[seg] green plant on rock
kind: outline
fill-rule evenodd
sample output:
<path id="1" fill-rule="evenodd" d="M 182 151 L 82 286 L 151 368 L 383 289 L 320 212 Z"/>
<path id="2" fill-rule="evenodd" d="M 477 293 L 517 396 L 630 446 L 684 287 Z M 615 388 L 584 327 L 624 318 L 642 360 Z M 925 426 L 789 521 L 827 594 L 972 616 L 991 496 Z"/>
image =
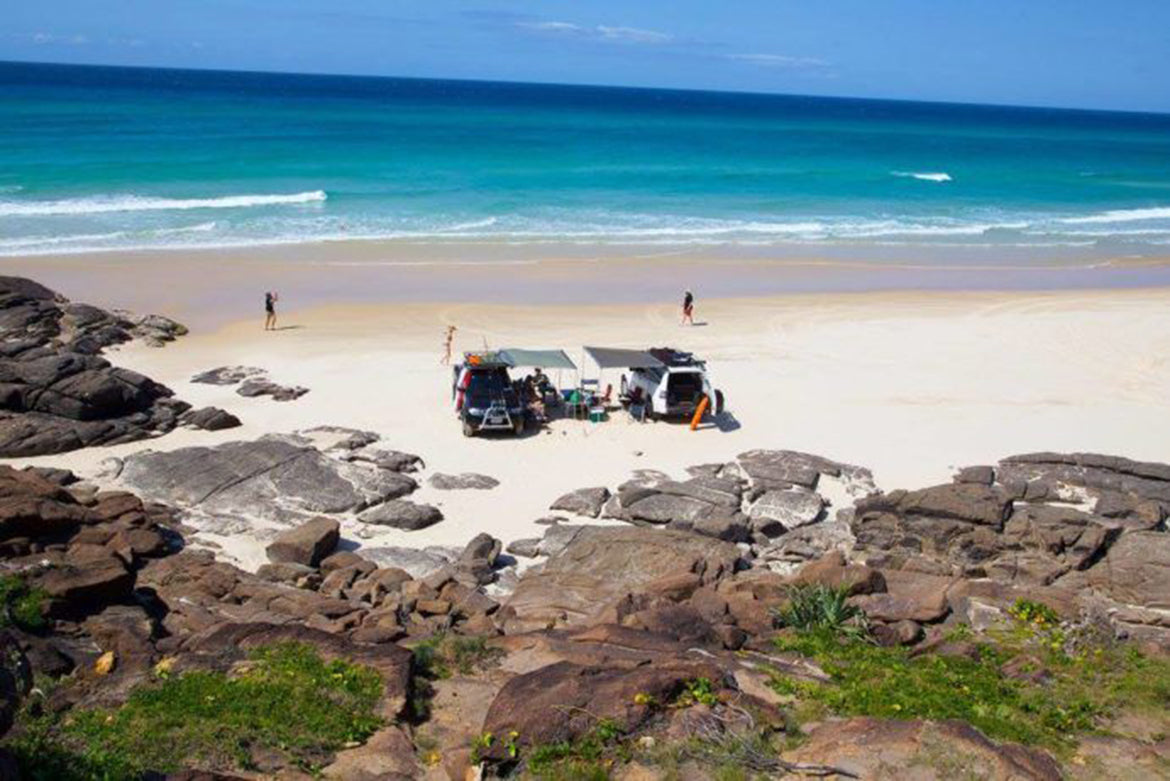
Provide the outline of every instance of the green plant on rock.
<path id="1" fill-rule="evenodd" d="M 680 706 L 686 707 L 691 705 L 698 704 L 713 706 L 719 701 L 715 688 L 710 679 L 705 677 L 686 681 L 684 690 L 679 696 L 677 702 Z"/>
<path id="2" fill-rule="evenodd" d="M 289 765 L 314 770 L 329 760 L 335 752 L 347 744 L 363 741 L 383 724 L 374 710 L 384 691 L 378 672 L 340 660 L 325 661 L 309 646 L 287 643 L 254 649 L 246 668 L 233 676 L 217 672 L 191 671 L 142 685 L 131 692 L 125 704 L 117 708 L 72 711 L 64 719 L 48 712 L 27 712 L 3 743 L 18 759 L 26 778 L 69 781 L 139 778 L 148 771 L 167 772 L 194 765 L 220 769 L 248 769 L 255 749 L 280 753 Z"/>
<path id="3" fill-rule="evenodd" d="M 1032 624 L 1040 627 L 1056 625 L 1060 623 L 1060 616 L 1055 610 L 1046 604 L 1018 597 L 1008 609 L 1008 613 L 1017 620 L 1026 624 Z"/>
<path id="4" fill-rule="evenodd" d="M 0 576 L 0 628 L 13 627 L 32 632 L 39 632 L 46 627 L 45 609 L 48 597 L 44 591 L 38 588 L 30 588 L 23 578 L 15 575 Z"/>
<path id="5" fill-rule="evenodd" d="M 773 613 L 775 619 L 780 626 L 794 629 L 801 632 L 828 631 L 852 637 L 860 637 L 868 634 L 868 625 L 863 610 L 848 603 L 848 590 L 844 588 L 835 588 L 821 584 L 804 584 L 790 587 L 787 594 L 787 602 Z"/>

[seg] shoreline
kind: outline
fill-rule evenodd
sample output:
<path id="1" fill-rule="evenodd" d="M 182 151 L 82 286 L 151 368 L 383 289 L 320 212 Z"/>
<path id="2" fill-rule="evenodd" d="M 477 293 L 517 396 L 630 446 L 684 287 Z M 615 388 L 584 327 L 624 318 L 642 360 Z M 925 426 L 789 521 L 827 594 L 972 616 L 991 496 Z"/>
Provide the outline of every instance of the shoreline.
<path id="1" fill-rule="evenodd" d="M 519 247 L 500 243 L 429 243 L 350 241 L 232 249 L 169 250 L 0 257 L 0 274 L 34 277 L 74 300 L 93 301 L 138 312 L 168 314 L 198 329 L 213 328 L 255 316 L 264 290 L 279 290 L 284 308 L 303 309 L 337 302 L 352 305 L 422 303 L 525 305 L 541 303 L 555 305 L 651 304 L 676 301 L 685 286 L 696 292 L 700 306 L 707 301 L 767 296 L 922 292 L 943 294 L 1113 290 L 1170 287 L 1170 257 L 1064 257 L 1002 258 L 992 249 L 964 259 L 963 254 L 853 247 L 841 255 L 780 251 L 775 248 L 646 247 L 557 244 Z"/>

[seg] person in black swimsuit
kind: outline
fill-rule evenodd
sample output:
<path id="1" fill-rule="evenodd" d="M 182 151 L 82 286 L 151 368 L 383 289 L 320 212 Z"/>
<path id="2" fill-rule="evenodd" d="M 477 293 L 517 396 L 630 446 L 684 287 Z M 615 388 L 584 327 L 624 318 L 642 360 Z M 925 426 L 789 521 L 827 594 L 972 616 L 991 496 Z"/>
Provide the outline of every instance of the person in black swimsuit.
<path id="1" fill-rule="evenodd" d="M 265 330 L 276 330 L 276 315 L 275 304 L 278 299 L 278 293 L 269 291 L 265 293 L 265 307 L 266 313 L 265 326 Z"/>
<path id="2" fill-rule="evenodd" d="M 694 326 L 693 315 L 694 297 L 691 291 L 687 290 L 684 295 L 682 324 L 689 323 Z"/>

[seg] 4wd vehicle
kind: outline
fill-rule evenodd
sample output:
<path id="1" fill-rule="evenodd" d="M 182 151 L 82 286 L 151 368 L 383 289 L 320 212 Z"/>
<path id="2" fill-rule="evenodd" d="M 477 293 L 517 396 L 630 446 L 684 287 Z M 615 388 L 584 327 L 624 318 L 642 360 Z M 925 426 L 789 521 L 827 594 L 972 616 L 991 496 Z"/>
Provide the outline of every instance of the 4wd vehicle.
<path id="1" fill-rule="evenodd" d="M 722 391 L 713 388 L 707 376 L 705 362 L 697 358 L 691 353 L 679 351 L 672 348 L 653 348 L 647 351 L 660 365 L 631 368 L 629 375 L 623 375 L 621 389 L 623 398 L 641 397 L 647 405 L 647 410 L 651 417 L 692 417 L 704 397 L 709 399 L 709 409 L 712 414 L 720 414 L 725 406 Z"/>
<path id="2" fill-rule="evenodd" d="M 518 436 L 524 431 L 527 419 L 525 408 L 508 372 L 509 363 L 496 353 L 466 353 L 462 364 L 455 366 L 452 390 L 456 411 L 461 419 L 463 434 L 470 437 L 481 431 L 511 431 Z"/>

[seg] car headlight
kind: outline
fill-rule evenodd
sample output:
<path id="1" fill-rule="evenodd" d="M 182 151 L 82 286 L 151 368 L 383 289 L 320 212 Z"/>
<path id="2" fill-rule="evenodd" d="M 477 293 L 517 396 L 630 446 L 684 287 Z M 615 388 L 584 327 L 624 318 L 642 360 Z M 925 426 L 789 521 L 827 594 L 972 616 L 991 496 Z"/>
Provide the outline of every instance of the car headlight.
<path id="1" fill-rule="evenodd" d="M 475 407 L 471 407 L 466 411 L 471 415 L 477 416 L 481 416 L 484 414 L 484 410 L 480 408 Z"/>

